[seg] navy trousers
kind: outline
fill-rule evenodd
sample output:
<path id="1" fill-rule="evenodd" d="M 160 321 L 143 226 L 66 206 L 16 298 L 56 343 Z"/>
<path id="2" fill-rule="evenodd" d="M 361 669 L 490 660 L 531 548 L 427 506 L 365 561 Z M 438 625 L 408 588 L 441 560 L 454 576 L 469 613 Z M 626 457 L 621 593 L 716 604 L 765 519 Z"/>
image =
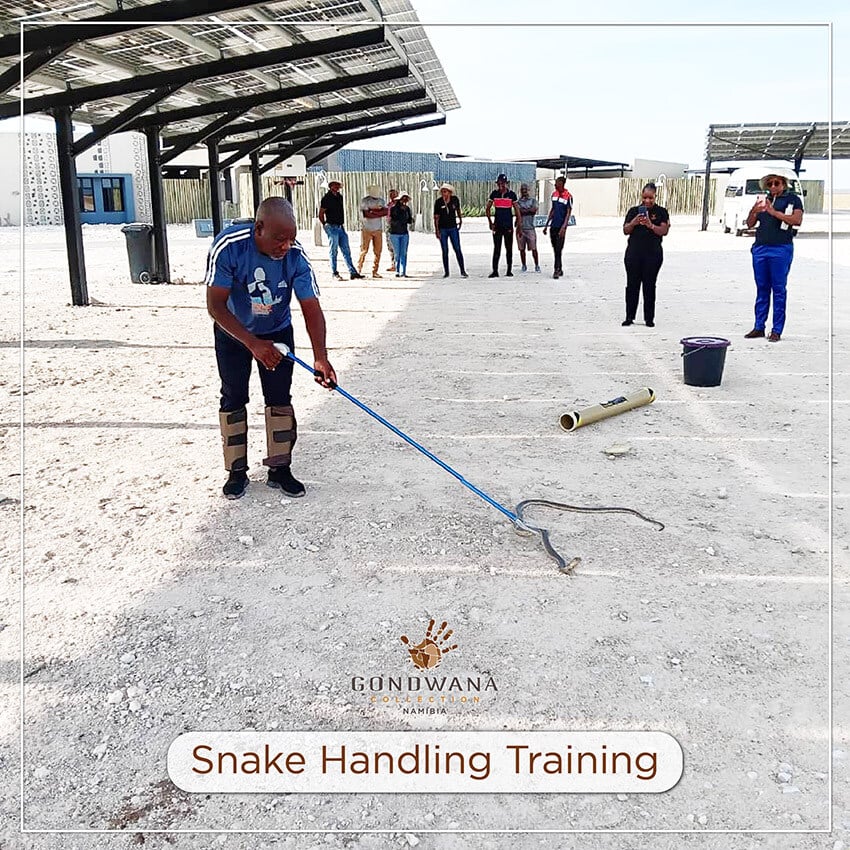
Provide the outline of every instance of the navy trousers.
<path id="1" fill-rule="evenodd" d="M 221 383 L 221 393 L 220 412 L 231 412 L 239 410 L 247 405 L 249 398 L 249 383 L 251 370 L 254 359 L 249 350 L 215 325 L 214 329 L 215 351 Z M 291 384 L 293 369 L 293 362 L 285 357 L 273 371 L 266 369 L 261 363 L 257 363 L 264 399 L 266 406 L 285 406 L 291 404 Z M 294 351 L 293 329 L 291 325 L 273 334 L 257 335 L 261 338 L 284 343 Z"/>

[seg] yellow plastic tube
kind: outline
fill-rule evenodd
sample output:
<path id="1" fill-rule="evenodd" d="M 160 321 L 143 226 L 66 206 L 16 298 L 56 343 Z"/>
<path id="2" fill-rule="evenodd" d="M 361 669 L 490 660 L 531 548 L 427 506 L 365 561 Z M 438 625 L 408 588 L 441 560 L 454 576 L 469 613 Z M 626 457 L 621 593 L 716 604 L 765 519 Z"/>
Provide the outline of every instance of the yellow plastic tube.
<path id="1" fill-rule="evenodd" d="M 579 428 L 653 402 L 656 397 L 654 391 L 650 388 L 643 388 L 628 395 L 615 398 L 603 403 L 595 404 L 580 410 L 563 413 L 560 418 L 560 425 L 566 432 L 571 432 Z"/>

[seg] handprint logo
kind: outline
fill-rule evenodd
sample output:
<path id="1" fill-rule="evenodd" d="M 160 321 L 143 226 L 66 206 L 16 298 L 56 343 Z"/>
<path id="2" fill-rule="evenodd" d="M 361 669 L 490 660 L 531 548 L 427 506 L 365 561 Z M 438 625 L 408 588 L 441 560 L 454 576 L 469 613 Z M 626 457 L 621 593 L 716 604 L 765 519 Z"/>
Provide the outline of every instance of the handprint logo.
<path id="1" fill-rule="evenodd" d="M 439 627 L 434 632 L 435 620 L 431 619 L 424 638 L 419 644 L 412 645 L 407 635 L 402 635 L 400 639 L 407 647 L 413 663 L 418 669 L 427 670 L 436 668 L 441 662 L 444 655 L 457 648 L 458 644 L 447 645 L 453 632 L 451 629 L 447 630 L 447 622 L 443 621 Z"/>

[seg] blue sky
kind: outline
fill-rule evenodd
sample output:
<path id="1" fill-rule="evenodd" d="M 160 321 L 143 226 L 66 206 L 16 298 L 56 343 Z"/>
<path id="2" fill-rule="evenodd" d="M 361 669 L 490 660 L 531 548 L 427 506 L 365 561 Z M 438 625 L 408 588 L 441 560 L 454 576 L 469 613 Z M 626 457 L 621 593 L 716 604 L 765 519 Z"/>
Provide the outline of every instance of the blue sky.
<path id="1" fill-rule="evenodd" d="M 476 26 L 436 26 L 426 29 L 461 102 L 461 109 L 449 113 L 447 126 L 359 143 L 358 147 L 462 153 L 491 158 L 569 154 L 630 162 L 636 157 L 687 162 L 694 168 L 703 164 L 706 129 L 710 123 L 825 120 L 828 115 L 828 36 L 826 27 L 771 27 L 768 23 L 833 22 L 834 54 L 834 119 L 850 120 L 850 13 L 847 2 L 776 2 L 747 5 L 723 0 L 709 4 L 609 2 L 577 5 L 545 0 L 521 3 L 498 0 L 412 0 L 422 21 Z M 580 22 L 747 22 L 762 21 L 760 26 L 622 27 L 554 26 Z M 835 163 L 836 187 L 850 187 L 850 162 Z M 804 165 L 810 178 L 825 178 L 826 165 L 812 161 Z M 510 26 L 518 21 L 541 24 L 534 27 Z"/>

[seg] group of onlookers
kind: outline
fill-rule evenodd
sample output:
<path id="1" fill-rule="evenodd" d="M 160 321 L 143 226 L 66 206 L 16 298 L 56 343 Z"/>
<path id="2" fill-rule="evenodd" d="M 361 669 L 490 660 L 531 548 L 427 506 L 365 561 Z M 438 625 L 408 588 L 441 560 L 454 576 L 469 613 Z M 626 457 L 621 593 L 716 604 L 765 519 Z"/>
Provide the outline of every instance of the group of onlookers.
<path id="1" fill-rule="evenodd" d="M 773 299 L 774 318 L 770 341 L 779 341 L 784 326 L 786 282 L 793 255 L 793 236 L 802 219 L 802 201 L 788 190 L 787 180 L 780 175 L 766 174 L 760 185 L 767 193 L 750 211 L 747 226 L 758 227 L 752 253 L 757 290 L 755 325 L 748 338 L 764 337 L 768 312 Z M 368 186 L 361 204 L 361 249 L 357 267 L 353 264 L 345 228 L 340 181 L 331 181 L 327 192 L 320 202 L 319 218 L 329 237 L 331 270 L 334 279 L 341 279 L 337 267 L 337 251 L 341 249 L 352 279 L 360 279 L 369 249 L 373 255 L 372 278 L 378 278 L 384 228 L 387 224 L 392 262 L 388 270 L 407 278 L 407 256 L 412 215 L 409 193 L 390 188 L 388 201 L 383 198 L 379 185 Z M 663 262 L 662 242 L 670 227 L 669 211 L 656 203 L 656 185 L 650 181 L 642 188 L 641 203 L 627 210 L 622 231 L 629 237 L 624 259 L 626 278 L 624 327 L 634 324 L 642 292 L 644 323 L 654 328 L 657 278 Z M 513 277 L 513 242 L 515 233 L 523 272 L 527 272 L 529 251 L 536 274 L 541 272 L 536 232 L 536 219 L 539 207 L 526 182 L 521 184 L 519 198 L 508 186 L 507 175 L 499 174 L 484 211 L 493 237 L 492 269 L 488 278 L 498 278 L 502 247 L 506 257 L 506 276 Z M 433 229 L 441 247 L 444 278 L 450 277 L 449 244 L 455 254 L 461 277 L 468 278 L 460 240 L 463 217 L 460 202 L 451 183 L 443 183 L 433 206 Z M 557 178 L 543 234 L 549 232 L 554 258 L 553 279 L 563 277 L 563 250 L 574 203 L 563 176 Z"/>
<path id="2" fill-rule="evenodd" d="M 373 257 L 372 278 L 382 278 L 379 270 L 383 244 L 383 233 L 386 225 L 392 262 L 388 269 L 400 277 L 407 277 L 407 253 L 410 229 L 413 224 L 409 193 L 390 188 L 387 201 L 377 185 L 368 186 L 360 204 L 361 222 L 361 251 L 355 268 L 345 227 L 341 181 L 332 180 L 320 202 L 319 219 L 329 239 L 331 272 L 334 279 L 341 279 L 338 269 L 338 254 L 341 250 L 352 279 L 362 279 L 364 262 L 371 249 Z M 491 278 L 497 278 L 502 245 L 505 249 L 506 275 L 513 276 L 513 239 L 515 230 L 523 271 L 528 271 L 527 252 L 531 252 L 535 272 L 541 272 L 536 235 L 537 200 L 530 195 L 528 183 L 521 183 L 519 199 L 508 187 L 507 175 L 499 174 L 496 189 L 490 194 L 485 211 L 493 237 L 494 247 Z M 463 221 L 461 205 L 452 185 L 443 182 L 433 206 L 433 223 L 435 236 L 440 243 L 445 278 L 450 277 L 449 248 L 451 244 L 462 278 L 468 278 L 460 242 L 460 231 Z M 551 208 L 543 232 L 551 229 L 551 241 L 554 253 L 554 279 L 563 276 L 562 252 L 572 209 L 572 197 L 565 187 L 565 177 L 556 178 Z"/>
<path id="3" fill-rule="evenodd" d="M 361 249 L 356 269 L 352 260 L 350 246 L 344 224 L 344 208 L 340 181 L 332 180 L 328 185 L 328 191 L 320 201 L 319 219 L 329 239 L 331 272 L 334 279 L 342 280 L 338 267 L 338 252 L 341 251 L 349 270 L 351 279 L 363 279 L 363 266 L 370 249 L 373 256 L 372 278 L 382 278 L 379 269 L 383 246 L 383 236 L 386 218 L 392 264 L 388 270 L 395 272 L 397 277 L 407 277 L 407 253 L 409 241 L 409 229 L 413 222 L 409 193 L 391 189 L 389 202 L 382 197 L 380 187 L 374 185 L 366 187 L 367 195 L 361 200 Z"/>

